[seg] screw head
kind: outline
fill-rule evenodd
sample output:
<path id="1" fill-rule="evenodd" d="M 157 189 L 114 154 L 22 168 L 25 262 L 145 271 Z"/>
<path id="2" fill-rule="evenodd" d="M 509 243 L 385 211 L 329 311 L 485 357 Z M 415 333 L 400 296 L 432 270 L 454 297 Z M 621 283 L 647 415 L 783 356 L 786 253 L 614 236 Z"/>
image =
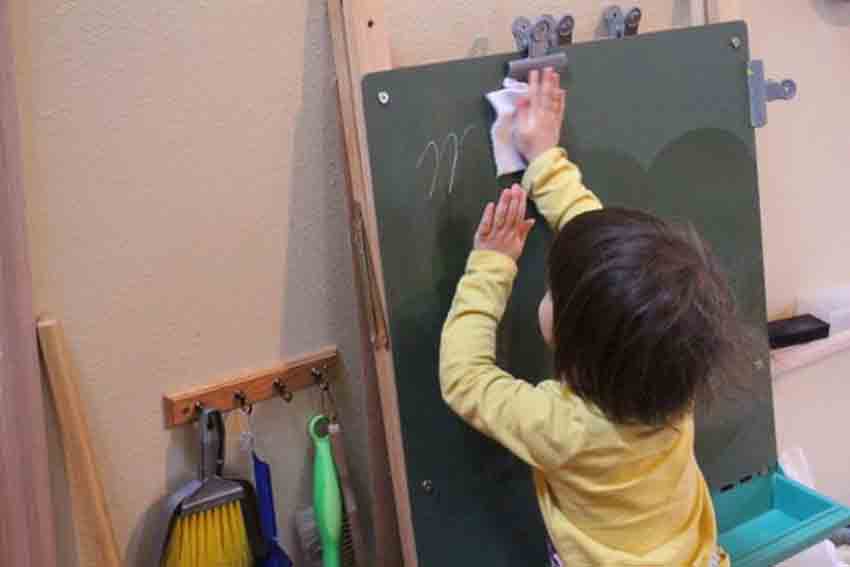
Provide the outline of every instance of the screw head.
<path id="1" fill-rule="evenodd" d="M 433 482 L 430 480 L 424 480 L 422 483 L 422 488 L 426 494 L 430 495 L 433 494 L 434 490 Z"/>
<path id="2" fill-rule="evenodd" d="M 390 101 L 390 96 L 388 92 L 384 91 L 380 91 L 377 96 L 379 101 L 381 105 L 387 105 Z"/>
<path id="3" fill-rule="evenodd" d="M 743 44 L 743 43 L 742 39 L 738 36 L 732 36 L 729 43 L 732 48 L 736 50 L 740 48 Z"/>

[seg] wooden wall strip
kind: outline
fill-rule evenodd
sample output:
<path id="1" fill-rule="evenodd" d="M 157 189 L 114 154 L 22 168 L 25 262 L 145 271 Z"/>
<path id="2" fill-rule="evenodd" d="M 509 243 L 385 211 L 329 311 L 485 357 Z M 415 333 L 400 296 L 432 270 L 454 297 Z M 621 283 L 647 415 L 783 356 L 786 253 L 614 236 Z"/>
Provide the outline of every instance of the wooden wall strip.
<path id="1" fill-rule="evenodd" d="M 54 567 L 56 563 L 55 533 L 51 502 L 43 395 L 38 362 L 32 298 L 32 286 L 25 227 L 24 192 L 21 180 L 21 157 L 9 4 L 7 0 L 0 0 L 0 503 L 0 566 Z"/>

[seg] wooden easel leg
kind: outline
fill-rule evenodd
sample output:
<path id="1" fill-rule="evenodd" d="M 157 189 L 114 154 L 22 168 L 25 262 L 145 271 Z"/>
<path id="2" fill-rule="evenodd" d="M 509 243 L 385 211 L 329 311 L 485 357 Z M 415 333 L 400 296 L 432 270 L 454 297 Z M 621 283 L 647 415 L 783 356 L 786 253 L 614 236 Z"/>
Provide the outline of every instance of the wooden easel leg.
<path id="1" fill-rule="evenodd" d="M 383 286 L 378 283 L 378 298 L 370 289 L 371 282 L 382 282 L 367 146 L 360 85 L 363 74 L 392 68 L 382 0 L 329 0 L 329 15 L 338 85 L 340 111 L 347 165 L 347 196 L 351 221 L 353 253 L 360 300 L 360 319 L 363 350 L 363 383 L 366 388 L 373 501 L 376 553 L 375 565 L 399 565 L 403 555 L 405 566 L 415 567 L 417 563 L 413 533 L 392 360 L 389 348 L 374 338 L 377 334 L 372 327 L 369 314 L 384 312 L 385 298 Z M 373 262 L 359 261 L 367 252 Z M 392 476 L 388 477 L 386 464 L 388 459 Z"/>

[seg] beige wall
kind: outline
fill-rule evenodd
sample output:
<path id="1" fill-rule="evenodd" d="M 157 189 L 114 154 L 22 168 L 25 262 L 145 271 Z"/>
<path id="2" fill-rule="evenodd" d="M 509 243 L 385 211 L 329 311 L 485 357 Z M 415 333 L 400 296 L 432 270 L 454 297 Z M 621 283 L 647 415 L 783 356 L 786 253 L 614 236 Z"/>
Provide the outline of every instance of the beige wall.
<path id="1" fill-rule="evenodd" d="M 576 20 L 574 40 L 578 42 L 598 38 L 603 31 L 602 14 L 605 8 L 612 5 L 621 5 L 625 10 L 637 5 L 644 11 L 640 31 L 645 32 L 686 25 L 690 17 L 689 2 L 684 0 L 650 0 L 619 2 L 606 0 L 598 1 L 583 0 L 568 2 L 561 0 L 492 1 L 482 0 L 433 0 L 426 2 L 419 0 L 385 0 L 387 19 L 391 35 L 393 62 L 395 66 L 404 66 L 469 56 L 475 44 L 487 46 L 492 54 L 515 50 L 511 29 L 512 21 L 518 16 L 535 17 L 546 12 L 559 17 L 569 12 Z"/>
<path id="2" fill-rule="evenodd" d="M 64 320 L 69 335 L 118 537 L 132 564 L 151 566 L 152 532 L 158 518 L 152 504 L 194 474 L 195 437 L 191 429 L 163 430 L 161 395 L 332 344 L 339 344 L 349 374 L 338 394 L 361 499 L 366 500 L 366 458 L 363 390 L 359 385 L 359 342 L 345 208 L 335 86 L 325 5 L 311 1 L 262 1 L 124 2 L 39 0 L 14 4 L 26 164 L 25 176 L 36 306 Z M 257 407 L 257 431 L 273 465 L 284 540 L 291 546 L 291 513 L 309 500 L 306 423 L 317 402 L 315 395 L 301 394 L 290 407 L 274 400 Z M 70 539 L 63 477 L 54 475 L 64 552 Z M 87 552 L 83 565 L 95 564 Z"/>
<path id="3" fill-rule="evenodd" d="M 777 78 L 793 77 L 798 83 L 798 97 L 794 102 L 770 104 L 768 126 L 758 132 L 759 170 L 769 311 L 775 314 L 792 307 L 798 294 L 828 286 L 850 284 L 850 224 L 846 215 L 850 208 L 848 173 L 850 118 L 846 86 L 850 83 L 850 3 L 831 0 L 810 0 L 798 2 L 770 2 L 743 0 L 740 7 L 750 26 L 753 56 L 764 57 L 768 74 Z M 818 489 L 850 505 L 850 455 L 840 443 L 846 428 L 846 407 L 850 400 L 850 352 L 844 352 L 813 366 L 790 373 L 775 381 L 775 405 L 779 450 L 802 447 L 813 469 Z"/>
<path id="4" fill-rule="evenodd" d="M 850 231 L 847 214 L 850 207 L 848 172 L 850 117 L 846 85 L 850 84 L 850 4 L 836 0 L 766 3 L 755 0 L 741 2 L 742 11 L 750 26 L 753 56 L 764 58 L 768 75 L 778 78 L 792 77 L 798 82 L 798 97 L 791 103 L 772 103 L 769 109 L 769 126 L 758 131 L 758 144 L 769 312 L 777 313 L 794 304 L 798 294 L 828 286 L 850 284 Z"/>
<path id="5" fill-rule="evenodd" d="M 193 474 L 194 436 L 189 428 L 166 432 L 162 426 L 160 395 L 334 343 L 340 346 L 349 372 L 339 393 L 360 500 L 367 500 L 367 448 L 354 296 L 342 188 L 340 140 L 325 4 L 310 0 L 104 2 L 99 0 L 20 0 L 13 5 L 26 161 L 25 175 L 36 304 L 62 318 L 69 334 L 118 536 L 132 565 L 150 565 L 156 500 Z M 759 135 L 770 308 L 784 306 L 802 286 L 832 283 L 845 277 L 849 232 L 842 229 L 842 163 L 847 157 L 848 114 L 840 103 L 850 30 L 822 22 L 811 2 L 795 3 L 794 12 L 765 19 L 749 2 L 757 48 L 763 50 L 769 71 L 795 76 L 801 87 L 797 103 L 771 107 L 771 126 Z M 577 42 L 594 37 L 605 2 L 397 0 L 385 2 L 395 64 L 404 65 L 467 56 L 475 42 L 493 52 L 511 49 L 510 24 L 515 15 L 562 14 L 566 5 L 577 18 Z M 258 407 L 257 431 L 274 468 L 278 510 L 285 541 L 291 549 L 291 511 L 309 500 L 305 424 L 316 397 L 304 394 L 291 407 L 272 401 Z M 643 32 L 687 23 L 687 1 L 646 0 Z M 60 547 L 68 558 L 72 544 L 66 486 L 53 427 L 56 503 L 60 524 Z M 783 425 L 793 412 L 778 393 L 780 439 L 794 438 Z M 833 378 L 850 360 L 809 372 Z M 81 565 L 94 565 L 90 552 L 83 549 Z"/>

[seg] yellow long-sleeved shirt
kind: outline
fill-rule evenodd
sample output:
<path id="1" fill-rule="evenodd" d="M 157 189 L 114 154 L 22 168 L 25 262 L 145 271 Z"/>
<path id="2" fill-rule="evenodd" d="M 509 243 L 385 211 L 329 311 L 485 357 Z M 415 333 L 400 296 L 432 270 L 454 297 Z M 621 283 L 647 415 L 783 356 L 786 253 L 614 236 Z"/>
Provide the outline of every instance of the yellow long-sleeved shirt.
<path id="1" fill-rule="evenodd" d="M 496 332 L 510 294 L 517 269 L 513 259 L 492 251 L 472 251 L 443 329 L 440 357 L 440 379 L 444 399 L 454 411 L 476 429 L 501 443 L 533 468 L 538 501 L 549 534 L 561 558 L 568 567 L 603 566 L 640 566 L 729 565 L 721 551 L 715 560 L 716 526 L 711 498 L 693 452 L 694 426 L 691 416 L 674 428 L 655 429 L 614 424 L 558 381 L 545 381 L 536 386 L 515 378 L 495 365 Z M 557 231 L 578 214 L 602 207 L 599 201 L 582 183 L 580 172 L 561 149 L 552 149 L 530 164 L 522 183 L 551 227 Z"/>

